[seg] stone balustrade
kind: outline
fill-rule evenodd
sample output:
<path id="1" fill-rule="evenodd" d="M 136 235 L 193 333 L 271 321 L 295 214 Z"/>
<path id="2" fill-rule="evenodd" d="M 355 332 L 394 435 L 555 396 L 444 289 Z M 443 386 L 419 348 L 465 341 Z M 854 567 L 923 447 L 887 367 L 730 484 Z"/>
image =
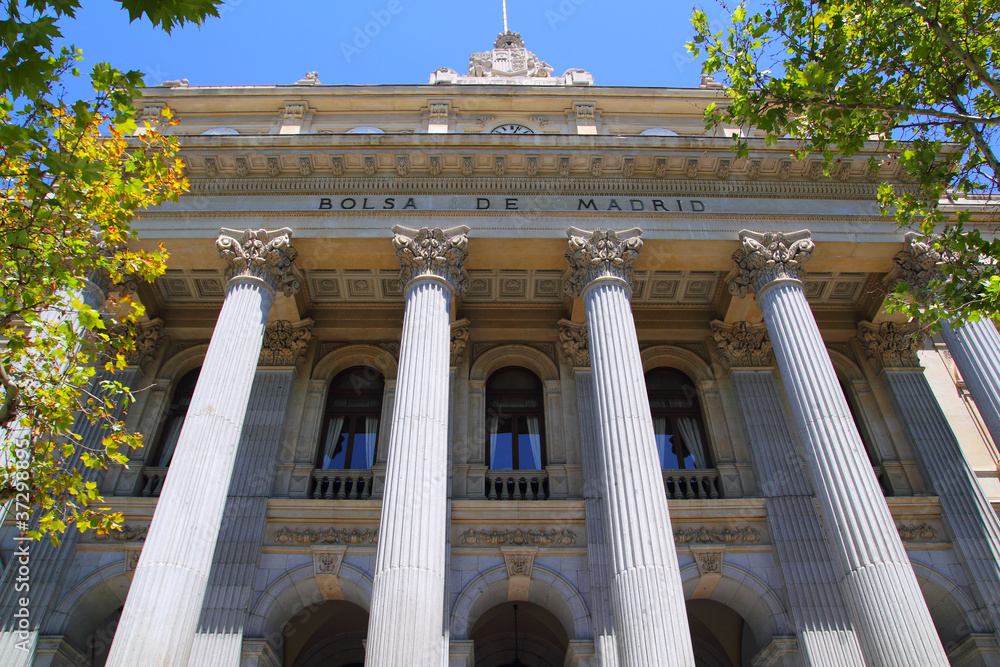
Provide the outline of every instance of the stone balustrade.
<path id="1" fill-rule="evenodd" d="M 529 471 L 510 470 L 504 471 L 498 470 L 488 472 L 486 476 L 486 496 L 491 500 L 546 500 L 549 496 L 549 481 L 547 471 Z"/>
<path id="2" fill-rule="evenodd" d="M 168 469 L 167 467 L 145 467 L 142 472 L 144 483 L 140 494 L 144 497 L 159 497 Z"/>
<path id="3" fill-rule="evenodd" d="M 373 483 L 373 475 L 371 470 L 339 470 L 317 469 L 312 472 L 312 484 L 311 495 L 312 499 L 363 500 L 371 498 Z"/>
<path id="4" fill-rule="evenodd" d="M 697 469 L 695 470 L 663 470 L 662 474 L 667 500 L 702 499 L 719 499 L 718 480 L 719 476 L 716 469 Z"/>

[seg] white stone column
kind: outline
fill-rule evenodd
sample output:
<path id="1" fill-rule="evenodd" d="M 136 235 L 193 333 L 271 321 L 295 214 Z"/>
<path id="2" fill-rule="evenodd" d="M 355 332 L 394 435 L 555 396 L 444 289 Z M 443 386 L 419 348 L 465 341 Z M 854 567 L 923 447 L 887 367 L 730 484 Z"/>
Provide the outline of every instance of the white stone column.
<path id="1" fill-rule="evenodd" d="M 442 660 L 446 571 L 446 552 L 449 404 L 450 326 L 452 293 L 464 288 L 462 272 L 466 251 L 468 228 L 411 230 L 397 227 L 393 243 L 401 263 L 401 280 L 405 286 L 405 308 L 393 418 L 390 438 L 368 633 L 366 664 L 376 667 L 392 667 L 405 664 L 440 665 Z"/>
<path id="2" fill-rule="evenodd" d="M 974 322 L 959 322 L 945 321 L 941 334 L 996 446 L 1000 447 L 1000 335 L 992 321 L 987 318 Z M 924 290 L 932 279 L 945 280 L 938 267 L 944 260 L 940 252 L 914 234 L 907 234 L 904 250 L 896 256 L 895 261 L 901 277 L 915 290 Z"/>
<path id="3" fill-rule="evenodd" d="M 588 232 L 570 227 L 567 257 L 572 274 L 565 288 L 570 295 L 584 298 L 599 438 L 600 484 L 607 532 L 611 597 L 619 661 L 623 665 L 663 665 L 694 666 L 694 660 L 678 563 L 657 452 L 634 321 L 630 307 L 632 267 L 642 246 L 638 230 Z"/>
<path id="4" fill-rule="evenodd" d="M 917 324 L 903 325 L 862 323 L 859 328 L 859 336 L 873 364 L 878 368 L 916 453 L 923 477 L 939 497 L 944 521 L 959 559 L 968 570 L 973 589 L 990 618 L 1000 641 L 1000 522 L 984 492 L 925 377 L 917 355 L 924 338 Z"/>
<path id="5" fill-rule="evenodd" d="M 813 494 L 787 423 L 770 362 L 771 345 L 767 338 L 765 326 L 739 322 L 728 325 L 717 321 L 712 323 L 713 333 L 725 363 L 729 366 L 731 380 L 745 425 L 758 486 L 766 500 L 768 524 L 785 587 L 786 596 L 804 664 L 815 666 L 865 665 L 859 645 L 839 587 Z"/>
<path id="6" fill-rule="evenodd" d="M 209 575 L 264 332 L 275 290 L 291 295 L 300 287 L 292 266 L 296 253 L 290 244 L 290 230 L 243 232 L 223 229 L 216 246 L 229 265 L 226 295 L 175 451 L 134 576 L 107 663 L 108 667 L 130 667 L 139 664 L 151 667 L 187 667 Z"/>
<path id="7" fill-rule="evenodd" d="M 755 293 L 765 320 L 814 487 L 831 556 L 865 661 L 872 666 L 944 666 L 948 663 L 911 566 L 867 456 L 815 320 L 807 302 L 800 277 L 802 263 L 807 260 L 814 246 L 808 232 L 759 234 L 745 230 L 740 233 L 741 247 L 733 256 L 739 270 L 729 288 L 737 297 Z"/>

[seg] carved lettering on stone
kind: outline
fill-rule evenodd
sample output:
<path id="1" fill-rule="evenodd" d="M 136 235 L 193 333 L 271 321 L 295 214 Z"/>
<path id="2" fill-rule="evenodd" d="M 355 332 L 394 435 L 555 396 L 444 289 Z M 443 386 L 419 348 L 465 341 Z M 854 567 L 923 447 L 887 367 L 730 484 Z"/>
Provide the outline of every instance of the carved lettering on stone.
<path id="1" fill-rule="evenodd" d="M 454 322 L 451 326 L 451 335 L 450 366 L 457 367 L 462 362 L 469 338 L 469 330 L 470 322 L 467 318 Z"/>
<path id="2" fill-rule="evenodd" d="M 280 320 L 269 323 L 265 329 L 262 347 L 258 362 L 258 366 L 293 366 L 303 359 L 311 336 L 313 320 L 308 319 L 293 325 L 290 321 Z"/>
<path id="3" fill-rule="evenodd" d="M 764 324 L 753 325 L 744 321 L 737 322 L 730 325 L 717 320 L 710 323 L 714 339 L 726 364 L 731 367 L 769 367 L 769 358 L 772 347 Z"/>
<path id="4" fill-rule="evenodd" d="M 570 546 L 576 544 L 576 533 L 570 529 L 531 530 L 519 529 L 470 529 L 461 534 L 459 543 L 469 545 L 487 544 L 492 545 L 502 545 L 506 544 L 521 545 L 532 544 L 540 546 Z"/>
<path id="5" fill-rule="evenodd" d="M 877 325 L 870 322 L 860 322 L 858 337 L 864 346 L 870 361 L 880 370 L 887 368 L 919 368 L 920 364 L 917 353 L 923 346 L 924 334 L 919 324 L 913 323 L 903 325 L 887 322 Z"/>
<path id="6" fill-rule="evenodd" d="M 590 366 L 589 342 L 586 323 L 563 319 L 558 322 L 559 332 L 559 338 L 567 361 L 574 367 L 583 368 Z"/>
<path id="7" fill-rule="evenodd" d="M 741 297 L 758 292 L 772 282 L 782 279 L 801 280 L 804 275 L 803 265 L 809 258 L 814 247 L 808 231 L 801 231 L 788 234 L 767 232 L 761 233 L 744 230 L 740 233 L 741 247 L 733 256 L 737 266 L 736 274 L 729 286 L 730 291 L 734 296 Z"/>
<path id="8" fill-rule="evenodd" d="M 690 529 L 678 529 L 674 531 L 674 539 L 676 543 L 686 544 L 691 543 L 700 543 L 704 544 L 716 542 L 727 544 L 739 542 L 750 543 L 756 543 L 760 541 L 760 532 L 754 528 L 749 526 L 741 528 L 710 528 L 702 527 Z"/>
<path id="9" fill-rule="evenodd" d="M 273 542 L 281 544 L 335 544 L 340 543 L 356 545 L 377 543 L 378 529 L 340 529 L 336 528 L 318 529 L 307 528 L 303 529 L 285 527 L 275 531 L 272 537 Z"/>
<path id="10" fill-rule="evenodd" d="M 462 226 L 446 230 L 425 228 L 418 230 L 396 227 L 393 242 L 401 266 L 400 281 L 405 285 L 414 278 L 421 275 L 436 275 L 446 280 L 457 293 L 465 292 L 466 282 L 464 274 L 464 263 L 467 252 L 467 227 Z"/>
<path id="11" fill-rule="evenodd" d="M 227 281 L 239 277 L 252 277 L 262 280 L 272 288 L 290 297 L 299 291 L 301 284 L 294 262 L 298 252 L 290 245 L 291 229 L 285 228 L 277 231 L 259 230 L 242 230 L 223 229 L 216 243 L 220 255 L 228 264 L 226 275 Z"/>
<path id="12" fill-rule="evenodd" d="M 633 265 L 638 256 L 643 244 L 640 236 L 641 232 L 638 228 L 619 232 L 611 230 L 590 232 L 571 227 L 567 232 L 569 236 L 569 248 L 565 254 L 570 266 L 565 285 L 566 293 L 574 297 L 579 296 L 585 287 L 595 279 L 609 276 L 624 280 L 632 288 L 634 280 Z"/>

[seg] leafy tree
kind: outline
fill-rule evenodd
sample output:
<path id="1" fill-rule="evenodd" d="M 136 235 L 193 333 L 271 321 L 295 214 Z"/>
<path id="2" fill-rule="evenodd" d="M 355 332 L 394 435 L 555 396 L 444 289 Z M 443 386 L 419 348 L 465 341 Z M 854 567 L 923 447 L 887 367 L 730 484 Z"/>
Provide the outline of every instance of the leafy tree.
<path id="1" fill-rule="evenodd" d="M 794 157 L 822 156 L 826 175 L 835 172 L 841 159 L 866 155 L 868 172 L 874 176 L 882 159 L 897 159 L 905 170 L 906 181 L 880 184 L 877 197 L 884 213 L 933 240 L 947 260 L 942 278 L 925 287 L 900 285 L 891 303 L 918 319 L 932 324 L 942 319 L 975 319 L 1000 313 L 1000 240 L 985 237 L 971 224 L 995 221 L 996 211 L 988 199 L 997 192 L 997 129 L 1000 117 L 1000 2 L 996 0 L 771 0 L 753 12 L 743 3 L 731 11 L 732 24 L 715 32 L 704 10 L 695 10 L 692 20 L 696 33 L 688 47 L 696 56 L 704 55 L 703 73 L 724 72 L 726 100 L 706 112 L 707 125 L 723 124 L 747 128 L 747 136 L 735 137 L 734 150 L 744 158 L 761 135 L 769 146 L 786 137 L 794 141 Z"/>
<path id="2" fill-rule="evenodd" d="M 91 470 L 127 460 L 123 449 L 141 445 L 141 435 L 128 432 L 121 420 L 121 406 L 130 403 L 131 391 L 114 374 L 125 366 L 125 354 L 135 346 L 129 333 L 144 311 L 122 288 L 110 288 L 112 299 L 105 305 L 86 296 L 93 281 L 113 286 L 127 280 L 151 280 L 164 271 L 166 255 L 162 248 L 152 252 L 128 248 L 136 236 L 131 223 L 143 209 L 174 199 L 187 189 L 175 140 L 158 133 L 159 124 L 171 123 L 169 113 L 138 128 L 131 102 L 142 82 L 139 72 L 120 72 L 104 62 L 96 66 L 90 76 L 96 96 L 91 100 L 65 100 L 60 85 L 68 76 L 78 76 L 79 49 L 58 46 L 60 21 L 72 19 L 81 4 L 76 0 L 7 0 L 5 18 L 0 21 L 0 178 L 5 194 L 0 204 L 0 446 L 0 498 L 21 519 L 34 512 L 29 535 L 35 539 L 47 534 L 55 541 L 69 525 L 105 532 L 118 526 L 122 517 L 103 508 Z M 215 15 L 219 0 L 119 0 L 134 21 L 143 16 L 167 32 L 174 26 Z M 80 432 L 97 427 L 101 442 L 86 442 Z"/>

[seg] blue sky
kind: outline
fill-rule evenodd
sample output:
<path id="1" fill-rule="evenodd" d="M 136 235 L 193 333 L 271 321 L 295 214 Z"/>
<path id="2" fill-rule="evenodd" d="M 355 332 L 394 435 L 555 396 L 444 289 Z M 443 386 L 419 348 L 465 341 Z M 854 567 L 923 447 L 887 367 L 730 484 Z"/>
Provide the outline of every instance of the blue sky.
<path id="1" fill-rule="evenodd" d="M 221 11 L 221 18 L 208 20 L 203 26 L 176 30 L 169 36 L 140 22 L 129 24 L 126 13 L 113 0 L 86 0 L 76 20 L 63 23 L 65 38 L 85 51 L 83 69 L 89 70 L 96 61 L 105 60 L 121 68 L 144 71 L 148 85 L 166 80 L 187 78 L 194 85 L 290 84 L 314 69 L 324 84 L 427 83 L 429 73 L 442 66 L 466 72 L 469 52 L 488 50 L 502 27 L 501 0 L 355 0 L 347 3 L 328 0 L 229 0 Z M 691 35 L 691 2 L 640 0 L 508 0 L 509 28 L 522 34 L 528 48 L 553 66 L 557 75 L 574 66 L 592 71 L 598 85 L 647 86 L 697 86 L 700 70 L 683 47 Z M 710 16 L 721 15 L 721 6 L 706 0 Z M 68 92 L 86 97 L 83 87 Z"/>

